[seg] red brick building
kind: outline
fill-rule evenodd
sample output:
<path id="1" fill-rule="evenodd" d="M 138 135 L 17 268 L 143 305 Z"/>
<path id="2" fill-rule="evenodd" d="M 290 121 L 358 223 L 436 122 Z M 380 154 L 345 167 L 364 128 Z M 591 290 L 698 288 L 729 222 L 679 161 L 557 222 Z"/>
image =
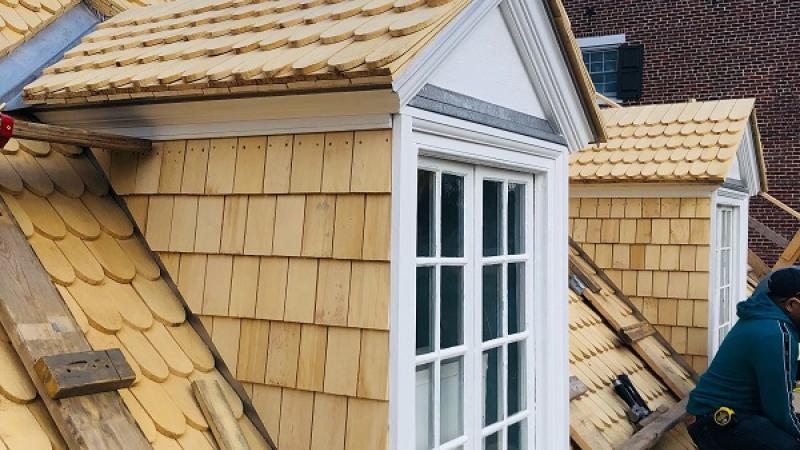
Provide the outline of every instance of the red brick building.
<path id="1" fill-rule="evenodd" d="M 599 91 L 619 99 L 625 104 L 678 102 L 690 99 L 707 100 L 730 98 L 755 97 L 769 180 L 770 193 L 796 210 L 800 210 L 800 56 L 798 48 L 800 41 L 800 4 L 790 0 L 564 0 L 573 28 Z M 764 200 L 756 197 L 751 204 L 751 216 L 787 239 L 791 238 L 800 226 L 800 222 Z M 751 221 L 750 246 L 771 264 L 781 252 L 774 242 L 755 230 Z M 627 64 L 634 67 L 618 67 L 626 61 L 625 49 L 638 49 L 643 46 L 640 93 L 636 82 L 637 72 L 635 51 L 632 61 L 628 52 Z"/>

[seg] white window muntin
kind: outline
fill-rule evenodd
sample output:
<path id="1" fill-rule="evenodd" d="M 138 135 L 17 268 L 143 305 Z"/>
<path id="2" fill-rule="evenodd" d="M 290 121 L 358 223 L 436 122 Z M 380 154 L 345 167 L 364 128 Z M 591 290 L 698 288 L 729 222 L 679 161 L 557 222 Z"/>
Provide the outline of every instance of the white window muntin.
<path id="1" fill-rule="evenodd" d="M 735 285 L 736 248 L 735 244 L 737 235 L 737 208 L 727 205 L 718 205 L 717 210 L 717 226 L 716 241 L 717 283 L 716 288 L 718 301 L 717 306 L 717 325 L 715 330 L 718 343 L 721 343 L 733 325 L 735 314 Z"/>
<path id="2" fill-rule="evenodd" d="M 507 449 L 510 427 L 524 443 L 533 435 L 534 422 L 527 419 L 533 407 L 534 381 L 533 377 L 534 347 L 531 335 L 533 304 L 533 217 L 534 189 L 533 176 L 519 173 L 421 158 L 419 168 L 436 174 L 434 218 L 435 250 L 417 258 L 417 267 L 435 268 L 433 336 L 434 343 L 432 351 L 418 355 L 414 367 L 424 368 L 426 372 L 417 372 L 417 395 L 421 393 L 433 398 L 433 412 L 416 405 L 417 445 L 422 445 L 427 440 L 423 433 L 432 431 L 428 444 L 437 449 L 466 448 L 483 448 L 482 439 L 498 437 L 498 449 Z M 463 257 L 443 256 L 441 247 L 442 233 L 440 211 L 442 178 L 443 174 L 456 174 L 464 177 L 464 208 Z M 440 347 L 440 286 L 441 267 L 463 266 L 463 327 L 462 344 L 445 349 Z M 438 401 L 442 395 L 442 382 L 446 369 L 457 370 L 442 363 L 459 359 L 463 384 L 460 389 L 462 418 L 465 422 L 461 434 L 444 436 L 451 439 L 443 439 L 442 408 Z M 499 335 L 483 340 L 482 296 L 481 292 L 484 266 L 500 267 L 502 275 L 499 319 L 502 326 Z M 482 211 L 484 181 L 500 187 L 500 251 L 487 257 L 483 255 Z M 498 352 L 503 362 L 497 367 L 502 377 L 498 387 L 500 400 L 496 420 L 484 425 L 484 352 Z M 508 296 L 508 267 L 522 267 L 523 287 L 517 296 L 522 295 L 524 302 L 517 307 L 523 311 L 524 321 L 509 333 Z M 522 193 L 522 206 L 521 224 L 525 239 L 516 245 L 523 250 L 509 253 L 508 212 L 509 187 L 516 187 L 517 194 Z M 526 362 L 516 375 L 518 391 L 517 410 L 509 412 L 509 351 L 512 347 L 517 349 L 517 359 Z M 434 391 L 425 390 L 424 378 L 433 381 Z M 426 414 L 422 420 L 418 414 Z"/>

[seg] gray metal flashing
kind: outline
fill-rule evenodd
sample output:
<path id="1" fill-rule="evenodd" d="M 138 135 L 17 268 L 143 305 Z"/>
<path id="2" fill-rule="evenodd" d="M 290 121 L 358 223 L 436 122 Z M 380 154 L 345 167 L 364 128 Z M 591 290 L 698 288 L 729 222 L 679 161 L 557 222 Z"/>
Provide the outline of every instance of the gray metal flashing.
<path id="1" fill-rule="evenodd" d="M 744 182 L 740 180 L 730 179 L 732 178 L 728 178 L 723 181 L 722 187 L 735 191 L 745 193 L 749 195 L 750 193 L 748 188 Z"/>
<path id="2" fill-rule="evenodd" d="M 427 83 L 409 103 L 410 106 L 479 124 L 562 145 L 568 144 L 564 137 L 558 134 L 547 120 L 445 89 Z"/>
<path id="3" fill-rule="evenodd" d="M 60 60 L 65 52 L 79 43 L 81 37 L 93 30 L 101 20 L 100 16 L 85 4 L 82 1 L 34 35 L 31 39 L 19 46 L 4 58 L 0 58 L 0 74 L 4 74 L 0 80 L 0 103 L 7 103 L 6 110 L 22 109 L 27 107 L 22 98 L 22 89 L 37 78 L 44 68 Z"/>

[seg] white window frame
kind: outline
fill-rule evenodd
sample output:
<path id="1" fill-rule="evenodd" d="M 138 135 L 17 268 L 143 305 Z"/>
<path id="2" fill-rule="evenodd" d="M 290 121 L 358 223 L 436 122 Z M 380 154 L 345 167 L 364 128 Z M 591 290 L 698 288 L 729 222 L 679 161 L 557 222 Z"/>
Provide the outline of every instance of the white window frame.
<path id="1" fill-rule="evenodd" d="M 731 327 L 735 324 L 738 318 L 735 313 L 737 303 L 745 299 L 745 283 L 747 271 L 748 229 L 748 213 L 749 197 L 748 193 L 724 187 L 720 187 L 714 194 L 712 198 L 709 263 L 710 270 L 708 324 L 708 362 L 713 358 L 721 343 L 718 338 L 717 330 L 721 325 L 719 318 L 720 301 L 719 290 L 720 283 L 719 250 L 718 246 L 719 238 L 719 207 L 732 207 L 734 211 L 733 237 L 732 241 L 734 245 L 731 257 L 732 276 L 731 281 Z"/>
<path id="2" fill-rule="evenodd" d="M 590 51 L 600 51 L 617 49 L 622 45 L 626 43 L 626 38 L 625 34 L 618 34 L 614 35 L 596 36 L 576 39 L 581 51 L 585 50 Z M 617 96 L 608 96 L 611 100 L 618 101 Z M 581 53 L 581 62 L 583 57 Z M 586 72 L 589 72 L 588 67 Z"/>
<path id="3" fill-rule="evenodd" d="M 534 430 L 540 430 L 529 435 L 528 449 L 566 448 L 569 442 L 568 361 L 567 265 L 568 149 L 564 146 L 408 107 L 394 117 L 393 162 L 391 293 L 392 298 L 390 348 L 390 449 L 407 450 L 415 447 L 414 395 L 415 391 L 415 352 L 416 236 L 417 173 L 419 155 L 533 174 L 534 229 L 533 277 L 529 280 L 533 285 L 533 306 L 528 315 L 532 321 L 528 328 L 532 333 L 530 347 L 535 375 L 529 374 L 527 386 L 527 405 L 534 413 L 527 424 Z M 466 399 L 465 410 L 481 403 L 479 398 Z M 464 450 L 479 450 L 471 440 Z"/>

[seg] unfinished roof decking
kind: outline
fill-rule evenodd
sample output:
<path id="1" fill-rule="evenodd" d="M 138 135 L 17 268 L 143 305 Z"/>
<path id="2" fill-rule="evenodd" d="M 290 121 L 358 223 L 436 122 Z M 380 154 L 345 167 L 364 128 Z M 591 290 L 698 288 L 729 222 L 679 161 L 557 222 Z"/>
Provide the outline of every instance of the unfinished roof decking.
<path id="1" fill-rule="evenodd" d="M 587 287 L 579 293 L 575 291 L 577 285 L 573 283 L 569 292 L 569 305 L 570 371 L 588 387 L 588 391 L 571 401 L 571 437 L 580 449 L 592 450 L 617 448 L 633 435 L 635 430 L 626 417 L 627 407 L 614 391 L 611 383 L 620 374 L 628 374 L 652 411 L 661 406 L 671 407 L 694 387 L 693 374 L 678 362 L 671 349 L 654 335 L 648 336 L 628 346 L 623 344 L 619 333 L 623 328 L 642 323 L 642 317 L 584 253 L 573 242 L 570 249 L 571 274 Z M 662 438 L 657 448 L 672 449 L 694 449 L 684 426 L 680 425 Z"/>
<path id="2" fill-rule="evenodd" d="M 206 88 L 223 88 L 227 90 L 249 85 L 271 85 L 278 89 L 287 89 L 289 84 L 299 88 L 348 86 L 362 84 L 390 84 L 391 80 L 426 43 L 468 4 L 471 0 L 263 0 L 212 0 L 208 1 L 184 0 L 175 3 L 127 11 L 105 22 L 80 45 L 66 54 L 66 58 L 46 70 L 44 76 L 26 88 L 26 99 L 36 101 L 78 98 L 89 100 L 108 100 L 108 95 L 154 93 L 164 96 L 197 93 Z"/>
<path id="3" fill-rule="evenodd" d="M 607 143 L 592 145 L 572 155 L 570 162 L 570 181 L 575 183 L 590 182 L 719 182 L 723 181 L 736 158 L 737 152 L 749 125 L 755 121 L 753 112 L 755 100 L 750 99 L 716 101 L 610 108 L 601 111 L 609 139 Z M 761 150 L 756 137 L 756 153 L 762 166 Z"/>
<path id="4" fill-rule="evenodd" d="M 135 386 L 120 391 L 123 400 L 154 448 L 215 448 L 207 424 L 191 392 L 190 381 L 207 377 L 220 381 L 235 414 L 254 448 L 267 448 L 244 413 L 242 401 L 218 371 L 211 351 L 187 321 L 183 305 L 162 277 L 160 269 L 123 210 L 111 196 L 104 176 L 78 148 L 30 141 L 11 141 L 0 156 L 0 193 L 93 349 L 121 348 L 137 375 Z M 0 409 L 0 440 L 7 448 L 64 448 L 18 359 L 8 343 L 0 342 L 0 403 L 9 405 Z"/>

